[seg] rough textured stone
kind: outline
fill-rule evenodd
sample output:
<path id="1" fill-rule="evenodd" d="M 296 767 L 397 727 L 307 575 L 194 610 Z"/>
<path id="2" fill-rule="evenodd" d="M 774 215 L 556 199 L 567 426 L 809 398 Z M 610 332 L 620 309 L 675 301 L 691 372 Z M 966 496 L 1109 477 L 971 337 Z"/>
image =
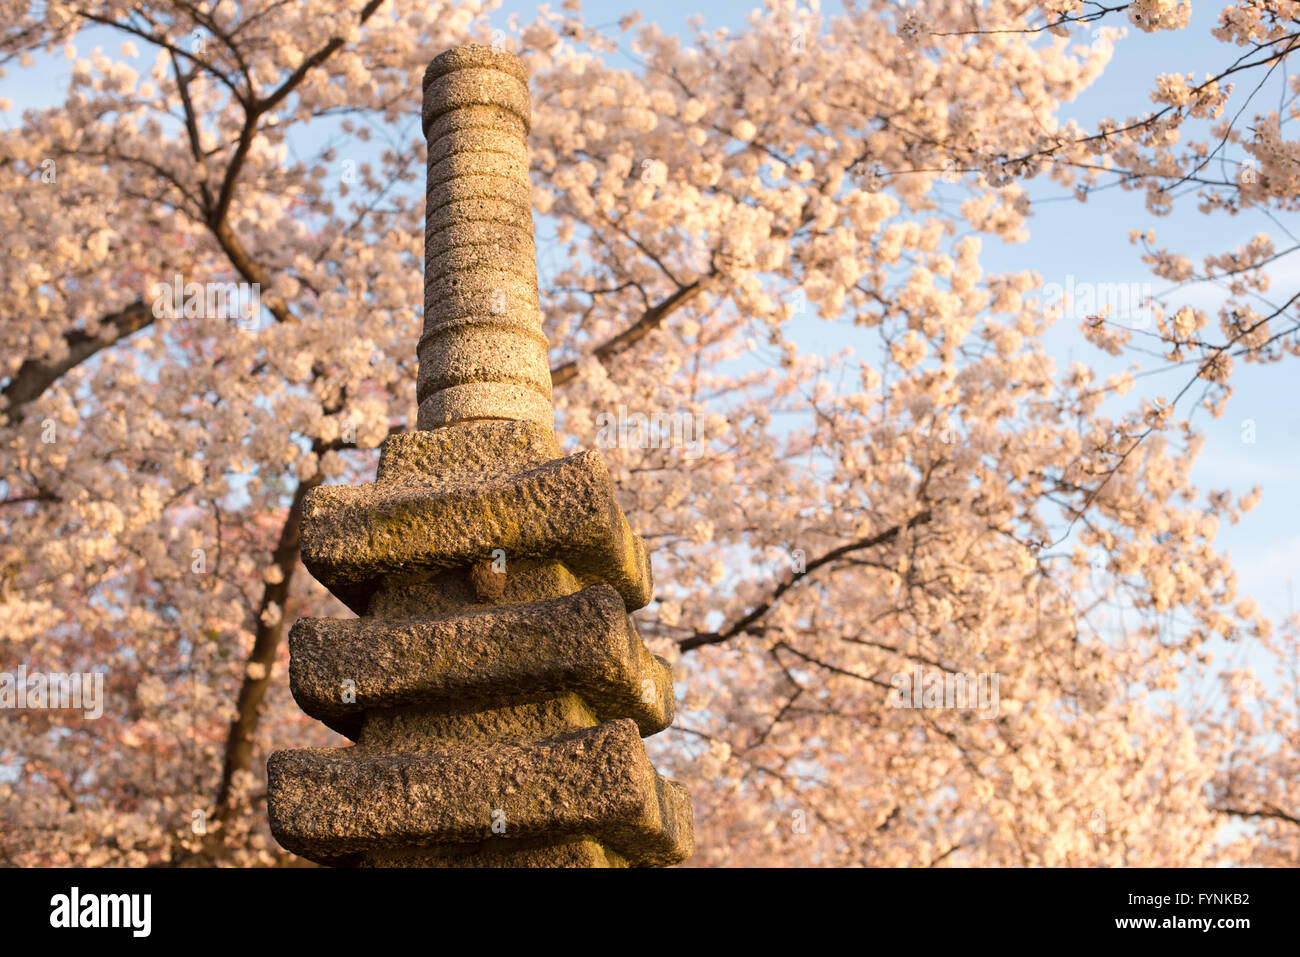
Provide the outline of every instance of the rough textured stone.
<path id="1" fill-rule="evenodd" d="M 489 841 L 478 844 L 444 849 L 404 849 L 385 852 L 373 852 L 363 857 L 369 866 L 396 867 L 516 867 L 613 868 L 629 866 L 629 862 L 620 855 L 590 839 L 579 839 L 570 842 L 537 846 L 525 841 L 510 842 L 512 846 L 504 846 L 506 841 Z"/>
<path id="2" fill-rule="evenodd" d="M 385 754 L 362 747 L 275 752 L 268 763 L 270 786 L 268 805 L 273 831 L 282 845 L 306 858 L 329 861 L 371 851 L 424 846 L 429 834 L 437 834 L 443 844 L 466 845 L 487 841 L 596 839 L 635 865 L 664 865 L 681 860 L 692 851 L 689 800 L 681 787 L 654 772 L 633 721 L 617 720 L 537 741 L 502 741 L 489 748 L 471 746 Z"/>
<path id="3" fill-rule="evenodd" d="M 469 222 L 463 223 L 455 230 L 444 230 L 426 237 L 425 255 L 427 259 L 440 263 L 442 254 L 451 249 L 471 248 L 482 246 L 503 250 L 513 255 L 517 254 L 535 259 L 534 239 L 528 232 L 509 225 L 492 222 Z"/>
<path id="4" fill-rule="evenodd" d="M 382 446 L 377 469 L 377 481 L 382 484 L 423 484 L 438 485 L 456 482 L 459 475 L 470 474 L 483 478 L 505 478 L 523 468 L 530 468 L 561 457 L 550 422 L 540 425 L 514 421 L 478 422 L 430 431 L 419 431 L 392 436 Z"/>
<path id="5" fill-rule="evenodd" d="M 508 225 L 532 235 L 531 209 L 512 203 L 495 200 L 474 199 L 454 201 L 429 210 L 426 203 L 426 241 L 435 234 L 474 222 L 490 222 Z M 430 301 L 426 290 L 426 307 Z"/>
<path id="6" fill-rule="evenodd" d="M 493 701 L 507 696 L 576 691 L 602 720 L 624 716 L 633 718 L 645 736 L 665 729 L 672 721 L 671 674 L 665 662 L 649 653 L 637 638 L 618 592 L 605 584 L 557 598 L 511 605 L 477 607 L 464 613 L 426 619 L 341 620 L 310 618 L 298 620 L 290 634 L 292 694 L 304 712 L 355 739 L 363 712 L 370 708 L 441 704 L 447 706 Z M 354 683 L 350 702 L 342 701 L 346 680 Z"/>
<path id="7" fill-rule="evenodd" d="M 417 384 L 417 397 L 422 400 L 432 393 L 464 384 L 480 382 L 507 382 L 531 389 L 549 403 L 550 396 L 548 356 L 545 344 L 509 325 L 480 323 L 465 326 L 443 327 L 441 341 L 431 345 L 428 359 L 420 363 Z"/>
<path id="8" fill-rule="evenodd" d="M 626 523 L 601 457 L 591 450 L 564 457 L 554 438 L 548 358 L 538 299 L 525 140 L 530 121 L 526 74 L 517 58 L 485 47 L 464 47 L 435 58 L 425 76 L 424 124 L 429 145 L 426 220 L 425 326 L 418 345 L 418 431 L 386 440 L 373 486 L 316 488 L 305 500 L 300 548 L 305 566 L 361 618 L 299 620 L 290 633 L 290 687 L 302 710 L 355 741 L 350 748 L 274 752 L 268 762 L 268 810 L 272 832 L 284 847 L 323 864 L 398 867 L 608 867 L 669 865 L 690 855 L 692 844 L 691 804 L 683 788 L 655 774 L 640 738 L 668 727 L 674 713 L 671 670 L 644 647 L 628 615 L 651 599 L 650 566 L 644 544 Z"/>
<path id="9" fill-rule="evenodd" d="M 481 603 L 492 602 L 511 604 L 544 600 L 572 594 L 584 586 L 561 562 L 551 559 L 532 560 L 520 559 L 511 563 L 508 574 L 499 574 L 496 563 L 479 563 L 430 576 L 418 573 L 407 575 L 392 575 L 385 578 L 371 599 L 367 615 L 376 619 L 444 616 L 460 614 Z M 482 586 L 490 573 L 497 586 L 488 593 Z"/>
<path id="10" fill-rule="evenodd" d="M 497 69 L 470 66 L 431 79 L 427 73 L 424 94 L 423 122 L 427 134 L 433 131 L 433 124 L 442 115 L 459 108 L 475 106 L 489 106 L 506 111 L 519 119 L 527 128 L 530 123 L 531 115 L 527 86 L 524 82 Z"/>
<path id="11" fill-rule="evenodd" d="M 651 600 L 652 584 L 648 555 L 641 539 L 630 529 L 615 500 L 608 472 L 598 453 L 590 449 L 508 477 L 480 478 L 438 486 L 393 483 L 359 487 L 330 486 L 313 489 L 304 502 L 301 542 L 302 560 L 311 573 L 358 614 L 363 614 L 381 578 L 390 574 L 423 570 L 434 571 L 493 559 L 495 551 L 516 558 L 557 557 L 585 584 L 605 582 L 617 588 L 630 610 L 641 608 Z"/>
<path id="12" fill-rule="evenodd" d="M 503 149 L 490 151 L 476 150 L 471 152 L 459 151 L 451 153 L 436 162 L 430 161 L 427 170 L 427 182 L 429 186 L 438 186 L 446 182 L 469 177 L 497 177 L 514 185 L 527 185 L 528 165 L 526 157 Z"/>
<path id="13" fill-rule="evenodd" d="M 504 131 L 491 124 L 502 116 L 488 109 L 476 114 L 471 109 L 443 116 L 435 126 L 446 128 L 442 135 L 428 145 L 426 165 L 431 168 L 447 157 L 464 154 L 496 157 L 491 154 L 502 154 L 517 159 L 527 171 L 528 157 L 522 124 L 512 118 Z M 463 121 L 476 116 L 482 120 L 482 124 L 468 125 Z M 453 125 L 452 120 L 460 121 Z"/>
<path id="14" fill-rule="evenodd" d="M 430 84 L 440 77 L 460 69 L 473 68 L 491 68 L 513 77 L 526 86 L 528 75 L 521 61 L 514 54 L 483 45 L 473 44 L 446 50 L 431 61 L 423 77 L 423 88 L 426 92 Z"/>

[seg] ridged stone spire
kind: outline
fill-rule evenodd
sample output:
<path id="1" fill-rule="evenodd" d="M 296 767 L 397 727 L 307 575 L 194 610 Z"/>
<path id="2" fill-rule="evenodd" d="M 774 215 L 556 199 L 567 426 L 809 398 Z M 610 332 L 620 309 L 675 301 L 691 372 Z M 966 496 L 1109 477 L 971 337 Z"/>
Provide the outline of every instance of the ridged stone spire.
<path id="1" fill-rule="evenodd" d="M 627 613 L 650 602 L 652 587 L 647 552 L 617 506 L 607 469 L 594 450 L 562 457 L 554 438 L 547 345 L 540 323 L 526 148 L 530 117 L 526 72 L 514 55 L 472 45 L 437 56 L 425 74 L 423 122 L 428 144 L 425 323 L 419 343 L 418 430 L 386 440 L 373 486 L 317 488 L 305 500 L 301 544 L 303 563 L 358 619 L 299 619 L 290 633 L 290 685 L 301 709 L 356 742 L 352 747 L 274 752 L 268 760 L 268 809 L 273 835 L 287 850 L 324 864 L 381 866 L 668 866 L 692 853 L 691 803 L 683 788 L 655 773 L 640 739 L 672 723 L 671 670 L 643 646 Z"/>
<path id="2" fill-rule="evenodd" d="M 428 145 L 426 235 L 425 327 L 419 345 L 418 428 L 427 429 L 478 418 L 499 418 L 533 422 L 550 427 L 553 422 L 547 340 L 541 330 L 526 144 L 531 118 L 526 77 L 522 64 L 514 55 L 474 45 L 452 50 L 433 60 L 425 74 L 423 120 Z"/>

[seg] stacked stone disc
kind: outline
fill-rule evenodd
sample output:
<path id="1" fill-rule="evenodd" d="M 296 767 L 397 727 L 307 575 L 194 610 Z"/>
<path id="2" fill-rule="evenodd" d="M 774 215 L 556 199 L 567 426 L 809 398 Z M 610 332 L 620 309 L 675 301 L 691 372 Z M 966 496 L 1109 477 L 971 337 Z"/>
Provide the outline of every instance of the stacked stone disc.
<path id="1" fill-rule="evenodd" d="M 428 143 L 425 327 L 419 343 L 418 430 L 386 441 L 373 486 L 316 488 L 305 501 L 300 548 L 307 569 L 360 617 L 298 620 L 290 634 L 290 687 L 301 709 L 356 742 L 352 747 L 273 752 L 268 762 L 268 808 L 273 835 L 287 850 L 324 864 L 384 866 L 656 866 L 683 861 L 692 851 L 691 810 L 685 789 L 657 775 L 640 740 L 672 723 L 671 670 L 643 646 L 627 614 L 650 602 L 652 585 L 647 553 L 615 501 L 609 473 L 594 450 L 563 457 L 553 436 L 547 342 L 541 331 L 526 150 L 530 116 L 526 73 L 517 57 L 484 46 L 449 50 L 431 63 L 424 80 L 424 126 Z"/>

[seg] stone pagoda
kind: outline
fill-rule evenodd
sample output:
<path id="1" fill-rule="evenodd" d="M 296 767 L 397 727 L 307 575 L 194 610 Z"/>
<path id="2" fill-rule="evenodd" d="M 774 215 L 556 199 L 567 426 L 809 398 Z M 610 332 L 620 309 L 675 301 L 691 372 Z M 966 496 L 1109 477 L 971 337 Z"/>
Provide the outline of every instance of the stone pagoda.
<path id="1" fill-rule="evenodd" d="M 286 849 L 319 863 L 346 866 L 665 866 L 685 860 L 693 849 L 690 801 L 683 787 L 656 774 L 641 740 L 672 723 L 671 669 L 645 648 L 627 615 L 652 600 L 651 571 L 644 543 L 627 525 L 601 457 L 593 450 L 563 457 L 554 437 L 548 350 L 540 319 L 526 143 L 531 117 L 526 73 L 518 58 L 487 46 L 449 49 L 431 62 L 423 81 L 423 125 L 428 145 L 424 330 L 418 345 L 418 430 L 385 441 L 373 486 L 316 488 L 305 500 L 300 553 L 308 570 L 360 618 L 300 619 L 290 631 L 290 684 L 302 710 L 355 742 L 350 748 L 277 751 L 268 760 L 268 811 L 273 835 Z"/>

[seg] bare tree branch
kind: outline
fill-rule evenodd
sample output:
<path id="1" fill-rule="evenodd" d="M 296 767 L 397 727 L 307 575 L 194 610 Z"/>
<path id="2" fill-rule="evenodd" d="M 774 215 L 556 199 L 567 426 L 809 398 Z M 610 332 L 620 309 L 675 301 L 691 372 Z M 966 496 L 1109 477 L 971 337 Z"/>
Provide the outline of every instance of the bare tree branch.
<path id="1" fill-rule="evenodd" d="M 671 314 L 704 291 L 704 276 L 689 284 L 681 287 L 675 292 L 644 312 L 631 326 L 598 347 L 591 353 L 602 363 L 635 345 L 655 329 L 659 328 Z M 562 386 L 577 377 L 578 371 L 577 360 L 573 360 L 551 369 L 552 387 Z"/>
<path id="2" fill-rule="evenodd" d="M 751 629 L 776 603 L 784 594 L 798 582 L 820 568 L 852 553 L 893 541 L 904 531 L 929 522 L 932 513 L 927 509 L 913 516 L 906 522 L 864 539 L 841 546 L 808 563 L 803 571 L 794 573 L 790 578 L 776 587 L 770 597 L 731 625 L 718 631 L 695 634 L 679 642 L 679 649 L 684 652 L 708 645 L 719 644 Z"/>

